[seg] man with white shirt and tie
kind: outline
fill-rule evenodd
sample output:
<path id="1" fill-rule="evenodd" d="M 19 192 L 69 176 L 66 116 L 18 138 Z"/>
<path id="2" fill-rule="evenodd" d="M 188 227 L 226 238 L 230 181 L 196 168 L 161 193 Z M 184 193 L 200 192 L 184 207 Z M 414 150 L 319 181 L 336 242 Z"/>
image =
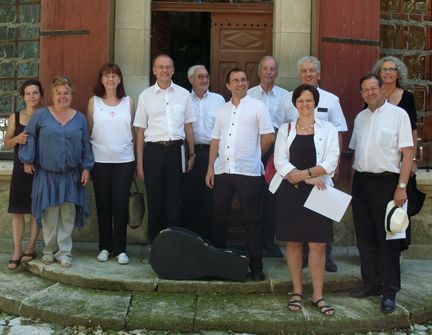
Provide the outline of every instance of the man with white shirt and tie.
<path id="1" fill-rule="evenodd" d="M 301 84 L 310 84 L 316 87 L 319 93 L 319 102 L 316 111 L 317 117 L 321 119 L 332 123 L 338 131 L 340 151 L 341 153 L 343 149 L 343 133 L 348 130 L 346 122 L 340 103 L 339 98 L 335 95 L 318 87 L 320 77 L 321 65 L 319 60 L 312 56 L 304 56 L 297 61 L 299 72 L 299 77 Z M 292 93 L 290 93 L 285 97 L 284 104 L 284 109 L 286 113 L 283 118 L 284 123 L 297 118 L 298 113 L 295 107 L 292 103 Z M 331 243 L 327 243 L 326 250 L 326 271 L 333 272 L 337 272 L 337 266 L 331 258 L 331 253 L 332 247 Z M 338 175 L 339 167 L 335 171 L 334 179 L 337 179 Z M 308 258 L 304 258 L 305 265 Z"/>
<path id="2" fill-rule="evenodd" d="M 215 125 L 212 136 L 206 180 L 207 186 L 214 189 L 214 198 L 215 214 L 212 229 L 212 240 L 216 247 L 225 247 L 229 225 L 228 220 L 231 208 L 232 197 L 236 194 L 245 217 L 246 244 L 249 255 L 249 264 L 252 280 L 260 281 L 265 279 L 262 258 L 262 229 L 260 217 L 263 182 L 262 176 L 264 171 L 260 156 L 267 152 L 274 141 L 274 130 L 266 106 L 258 100 L 247 96 L 248 82 L 246 74 L 241 68 L 234 68 L 226 75 L 226 87 L 232 93 L 232 98 L 217 111 Z"/>
<path id="3" fill-rule="evenodd" d="M 183 174 L 182 193 L 182 223 L 183 227 L 187 228 L 208 239 L 210 236 L 211 224 L 213 220 L 214 210 L 213 201 L 213 191 L 205 185 L 205 179 L 208 163 L 210 143 L 215 120 L 216 110 L 226 102 L 221 95 L 209 91 L 209 73 L 204 65 L 194 65 L 189 68 L 188 73 L 188 78 L 192 87 L 191 96 L 195 118 L 197 120 L 193 122 L 193 126 L 195 149 L 195 163 L 193 168 L 190 172 Z"/>
<path id="4" fill-rule="evenodd" d="M 273 127 L 277 130 L 281 124 L 282 119 L 284 115 L 283 106 L 283 99 L 288 93 L 288 91 L 276 85 L 275 82 L 278 72 L 278 64 L 276 60 L 273 56 L 267 55 L 260 60 L 258 67 L 258 75 L 260 79 L 260 84 L 248 90 L 248 95 L 261 101 L 265 104 L 269 112 Z M 263 208 L 262 216 L 263 242 L 263 255 L 268 257 L 271 256 L 282 256 L 279 249 L 275 247 L 274 241 L 275 233 L 275 196 L 265 188 L 263 195 L 263 200 L 262 204 Z M 262 161 L 265 166 L 269 157 L 273 152 L 273 147 L 262 157 Z"/>
<path id="5" fill-rule="evenodd" d="M 187 172 L 192 169 L 195 158 L 192 122 L 196 120 L 193 114 L 191 97 L 188 91 L 172 82 L 171 78 L 174 73 L 174 61 L 167 55 L 163 54 L 156 57 L 153 62 L 153 73 L 156 77 L 156 83 L 142 92 L 139 96 L 134 123 L 136 129 L 137 139 L 136 147 L 137 161 L 136 171 L 138 178 L 145 181 L 148 208 L 149 238 L 151 242 L 160 231 L 167 227 L 180 225 L 180 194 L 182 167 L 181 146 L 186 137 L 188 147 Z"/>

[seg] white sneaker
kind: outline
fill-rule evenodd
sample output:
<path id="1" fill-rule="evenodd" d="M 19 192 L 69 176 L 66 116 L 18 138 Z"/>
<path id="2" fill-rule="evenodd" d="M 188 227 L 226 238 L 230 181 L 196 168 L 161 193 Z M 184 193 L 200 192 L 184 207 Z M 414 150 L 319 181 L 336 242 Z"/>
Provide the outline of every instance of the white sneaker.
<path id="1" fill-rule="evenodd" d="M 97 257 L 97 260 L 100 262 L 106 262 L 108 260 L 109 256 L 109 252 L 106 250 L 101 250 Z"/>
<path id="2" fill-rule="evenodd" d="M 118 255 L 117 258 L 118 263 L 122 265 L 125 265 L 129 263 L 129 259 L 126 253 L 122 253 Z"/>

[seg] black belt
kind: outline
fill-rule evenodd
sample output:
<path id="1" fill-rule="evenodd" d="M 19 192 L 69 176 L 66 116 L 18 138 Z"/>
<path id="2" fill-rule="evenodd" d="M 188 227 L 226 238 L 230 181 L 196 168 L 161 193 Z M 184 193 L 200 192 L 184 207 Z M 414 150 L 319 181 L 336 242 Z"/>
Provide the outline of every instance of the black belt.
<path id="1" fill-rule="evenodd" d="M 376 178 L 393 176 L 399 175 L 397 173 L 389 172 L 376 173 L 368 172 L 362 172 L 356 171 L 356 173 L 363 177 L 368 178 Z"/>
<path id="2" fill-rule="evenodd" d="M 150 142 L 148 143 L 153 143 L 165 146 L 179 145 L 183 144 L 183 140 L 171 140 L 169 141 L 164 141 Z"/>
<path id="3" fill-rule="evenodd" d="M 206 144 L 195 144 L 195 149 L 202 150 L 208 150 L 210 147 L 210 145 Z"/>

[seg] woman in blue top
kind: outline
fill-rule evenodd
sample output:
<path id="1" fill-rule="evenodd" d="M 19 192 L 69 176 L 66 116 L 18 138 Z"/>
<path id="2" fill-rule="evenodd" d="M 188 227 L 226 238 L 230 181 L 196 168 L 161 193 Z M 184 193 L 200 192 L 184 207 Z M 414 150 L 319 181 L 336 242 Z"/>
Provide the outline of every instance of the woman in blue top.
<path id="1" fill-rule="evenodd" d="M 45 246 L 42 259 L 45 264 L 52 264 L 56 259 L 63 267 L 67 268 L 72 265 L 72 232 L 74 225 L 81 227 L 88 213 L 88 206 L 84 187 L 88 182 L 94 159 L 89 139 L 86 119 L 83 114 L 78 112 L 70 107 L 72 101 L 74 89 L 72 82 L 67 77 L 56 77 L 50 84 L 49 92 L 53 102 L 51 106 L 37 110 L 25 129 L 28 135 L 28 142 L 19 149 L 19 158 L 24 164 L 25 173 L 34 174 L 32 193 L 32 212 L 40 226 L 42 223 Z"/>

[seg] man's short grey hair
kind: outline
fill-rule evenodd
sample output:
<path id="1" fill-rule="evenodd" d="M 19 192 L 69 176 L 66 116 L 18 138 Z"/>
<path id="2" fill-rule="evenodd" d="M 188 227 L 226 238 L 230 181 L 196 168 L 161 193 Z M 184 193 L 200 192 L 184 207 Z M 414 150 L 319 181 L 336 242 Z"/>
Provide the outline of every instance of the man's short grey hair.
<path id="1" fill-rule="evenodd" d="M 317 72 L 320 73 L 321 71 L 321 67 L 320 62 L 316 57 L 312 56 L 305 56 L 299 59 L 298 59 L 297 63 L 299 71 L 302 64 L 306 63 L 310 63 L 313 64 Z"/>
<path id="2" fill-rule="evenodd" d="M 262 68 L 262 65 L 265 60 L 270 59 L 274 60 L 276 67 L 276 72 L 278 72 L 278 63 L 275 57 L 274 57 L 270 55 L 265 55 L 267 56 L 262 57 L 258 65 L 258 73 L 260 73 Z"/>
<path id="3" fill-rule="evenodd" d="M 195 70 L 200 69 L 198 68 L 203 68 L 207 70 L 205 66 L 200 64 L 196 65 L 194 65 L 189 68 L 187 72 L 188 79 L 189 78 L 193 78 L 193 77 Z"/>
<path id="4" fill-rule="evenodd" d="M 406 65 L 399 58 L 392 56 L 386 56 L 377 61 L 373 68 L 373 72 L 380 76 L 380 72 L 384 62 L 388 61 L 392 62 L 396 65 L 396 69 L 399 75 L 399 77 L 396 82 L 396 86 L 400 88 L 404 88 L 406 84 L 408 77 L 408 70 Z"/>

